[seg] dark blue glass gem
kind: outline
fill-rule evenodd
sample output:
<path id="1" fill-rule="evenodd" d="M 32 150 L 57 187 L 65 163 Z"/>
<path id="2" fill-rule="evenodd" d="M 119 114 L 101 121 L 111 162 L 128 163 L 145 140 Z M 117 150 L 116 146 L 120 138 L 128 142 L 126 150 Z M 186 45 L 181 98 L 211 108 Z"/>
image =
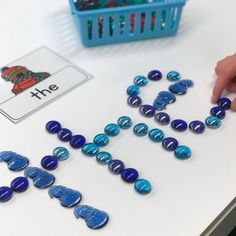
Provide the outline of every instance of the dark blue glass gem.
<path id="1" fill-rule="evenodd" d="M 148 131 L 148 126 L 144 123 L 140 123 L 136 125 L 135 125 L 133 129 L 134 134 L 138 136 L 142 136 L 140 137 L 147 135 Z"/>
<path id="2" fill-rule="evenodd" d="M 29 185 L 29 183 L 27 179 L 28 178 L 22 177 L 18 177 L 13 180 L 12 181 L 10 185 L 12 190 L 15 192 L 24 192 L 28 189 Z"/>
<path id="3" fill-rule="evenodd" d="M 107 135 L 111 137 L 115 137 L 115 136 L 119 135 L 120 131 L 120 127 L 116 124 L 107 124 L 109 125 L 105 126 L 104 130 Z"/>
<path id="4" fill-rule="evenodd" d="M 128 104 L 132 107 L 139 107 L 142 103 L 142 101 L 140 97 L 138 96 L 132 96 L 128 97 L 128 101 L 127 99 Z"/>
<path id="5" fill-rule="evenodd" d="M 57 121 L 51 120 L 53 121 L 49 121 L 46 125 L 46 130 L 50 133 L 54 134 L 58 133 L 61 129 L 61 124 Z"/>
<path id="6" fill-rule="evenodd" d="M 78 149 L 82 147 L 86 142 L 86 140 L 84 136 L 82 135 L 75 135 L 71 137 L 70 142 L 71 147 L 76 148 L 74 149 Z"/>
<path id="7" fill-rule="evenodd" d="M 47 188 L 52 185 L 55 181 L 55 176 L 53 174 L 49 173 L 48 172 L 36 167 L 29 167 L 25 169 L 24 174 L 26 178 L 31 178 L 33 181 L 34 186 L 41 189 Z"/>
<path id="8" fill-rule="evenodd" d="M 174 151 L 178 146 L 178 141 L 176 139 L 171 137 L 168 137 L 162 140 L 162 145 L 165 150 L 170 151 Z"/>
<path id="9" fill-rule="evenodd" d="M 231 106 L 231 100 L 229 98 L 223 97 L 224 98 L 220 98 L 218 101 L 218 105 L 221 107 L 226 110 L 229 110 Z"/>
<path id="10" fill-rule="evenodd" d="M 90 206 L 84 205 L 79 205 L 74 208 L 74 216 L 75 214 L 76 218 L 80 218 L 84 219 L 88 227 L 92 229 L 99 229 L 105 226 L 109 220 L 109 217 L 107 213 L 103 211 L 96 209 Z"/>
<path id="11" fill-rule="evenodd" d="M 159 81 L 162 77 L 162 73 L 158 70 L 153 70 L 148 73 L 148 78 L 153 81 Z"/>
<path id="12" fill-rule="evenodd" d="M 93 140 L 93 142 L 99 146 L 99 147 L 103 147 L 109 144 L 109 138 L 107 134 L 99 134 L 95 136 Z"/>
<path id="13" fill-rule="evenodd" d="M 193 87 L 194 84 L 192 80 L 180 80 L 178 83 L 186 88 Z"/>
<path id="14" fill-rule="evenodd" d="M 115 174 L 119 174 L 124 170 L 125 166 L 123 162 L 119 160 L 112 160 L 109 164 L 108 166 L 111 172 Z"/>
<path id="15" fill-rule="evenodd" d="M 137 170 L 133 168 L 127 168 L 123 170 L 121 174 L 122 179 L 126 182 L 129 183 L 133 183 L 137 180 L 139 175 Z"/>
<path id="16" fill-rule="evenodd" d="M 162 100 L 168 104 L 174 103 L 176 100 L 176 96 L 174 94 L 167 91 L 163 91 L 159 92 L 159 93 L 157 97 L 158 98 Z"/>
<path id="17" fill-rule="evenodd" d="M 171 123 L 171 127 L 175 130 L 180 132 L 184 132 L 188 127 L 187 123 L 183 120 L 179 119 L 175 119 L 177 120 L 173 120 Z"/>
<path id="18" fill-rule="evenodd" d="M 160 111 L 166 109 L 166 107 L 167 103 L 163 100 L 158 98 L 156 98 L 153 103 L 153 107 L 157 110 Z"/>
<path id="19" fill-rule="evenodd" d="M 192 121 L 189 125 L 190 130 L 194 133 L 199 134 L 203 133 L 205 130 L 205 125 L 202 121 L 196 120 L 194 121 Z"/>
<path id="20" fill-rule="evenodd" d="M 128 87 L 127 90 L 127 94 L 130 96 L 134 96 L 139 95 L 140 91 L 140 87 L 137 85 L 132 85 Z"/>
<path id="21" fill-rule="evenodd" d="M 41 164 L 43 168 L 49 170 L 53 170 L 57 168 L 58 166 L 58 161 L 57 157 L 49 155 L 48 155 L 44 157 L 43 157 L 41 161 Z"/>
<path id="22" fill-rule="evenodd" d="M 5 202 L 9 201 L 12 197 L 13 196 L 13 192 L 12 189 L 6 186 L 2 186 L 4 187 L 0 187 L 0 202 Z"/>
<path id="23" fill-rule="evenodd" d="M 96 160 L 101 164 L 105 165 L 109 164 L 112 160 L 112 157 L 110 153 L 106 152 L 99 152 L 96 156 Z"/>
<path id="24" fill-rule="evenodd" d="M 164 136 L 164 132 L 161 130 L 157 129 L 153 129 L 151 130 L 150 130 L 149 134 L 149 138 L 154 142 L 161 142 L 163 140 Z"/>
<path id="25" fill-rule="evenodd" d="M 50 187 L 48 191 L 50 198 L 55 198 L 59 199 L 61 205 L 68 208 L 72 207 L 76 205 L 82 200 L 82 196 L 80 192 L 76 190 L 73 190 L 69 188 L 63 186 L 57 185 L 59 186 L 54 185 Z"/>
<path id="26" fill-rule="evenodd" d="M 151 192 L 152 191 L 152 187 L 149 181 L 144 179 L 139 179 L 135 181 L 134 187 L 137 192 L 141 194 L 147 194 Z"/>
<path id="27" fill-rule="evenodd" d="M 139 86 L 142 87 L 147 85 L 148 83 L 148 79 L 144 76 L 139 76 L 141 75 L 137 76 L 134 78 L 134 83 Z"/>
<path id="28" fill-rule="evenodd" d="M 169 91 L 173 93 L 178 95 L 182 95 L 186 93 L 187 89 L 187 88 L 183 86 L 178 82 L 176 83 L 175 83 L 169 86 Z"/>
<path id="29" fill-rule="evenodd" d="M 82 148 L 82 152 L 87 156 L 92 157 L 96 155 L 99 151 L 99 148 L 97 144 L 92 143 L 89 143 L 85 144 Z"/>
<path id="30" fill-rule="evenodd" d="M 170 117 L 167 113 L 163 112 L 159 112 L 157 113 L 156 113 L 155 117 L 154 117 L 157 122 L 162 125 L 166 125 L 170 123 Z"/>
<path id="31" fill-rule="evenodd" d="M 72 133 L 69 129 L 63 128 L 57 133 L 59 139 L 64 142 L 66 142 L 70 141 L 72 137 Z"/>
<path id="32" fill-rule="evenodd" d="M 144 115 L 144 116 L 149 118 L 154 116 L 155 114 L 156 109 L 152 106 L 150 105 L 142 105 L 139 109 L 141 114 Z"/>
<path id="33" fill-rule="evenodd" d="M 132 125 L 132 121 L 130 117 L 126 116 L 121 116 L 123 117 L 118 118 L 117 123 L 121 129 L 129 129 Z"/>
<path id="34" fill-rule="evenodd" d="M 220 119 L 224 119 L 225 117 L 225 112 L 224 108 L 220 107 L 221 106 L 217 106 L 212 108 L 211 107 L 210 114 L 213 116 L 215 116 L 219 118 Z"/>
<path id="35" fill-rule="evenodd" d="M 167 75 L 167 79 L 172 82 L 176 82 L 176 81 L 180 80 L 181 76 L 179 72 L 175 71 L 170 71 Z"/>

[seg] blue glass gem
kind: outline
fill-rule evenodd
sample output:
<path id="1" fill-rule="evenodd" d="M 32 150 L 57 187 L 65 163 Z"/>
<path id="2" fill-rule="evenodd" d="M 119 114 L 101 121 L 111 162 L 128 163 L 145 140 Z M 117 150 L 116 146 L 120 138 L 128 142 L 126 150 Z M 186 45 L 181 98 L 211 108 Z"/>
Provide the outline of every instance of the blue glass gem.
<path id="1" fill-rule="evenodd" d="M 153 107 L 157 110 L 160 111 L 166 109 L 166 107 L 167 103 L 163 100 L 158 98 L 156 98 L 153 103 Z"/>
<path id="2" fill-rule="evenodd" d="M 2 153 L 1 151 L 0 158 L 1 160 L 7 163 L 8 167 L 11 171 L 19 171 L 26 168 L 27 167 L 29 163 L 29 159 L 28 158 L 18 154 L 14 152 L 8 151 L 3 151 Z"/>
<path id="3" fill-rule="evenodd" d="M 148 126 L 144 123 L 138 123 L 138 124 L 134 126 L 133 130 L 134 134 L 136 134 L 138 136 L 143 136 L 147 135 L 148 131 Z"/>
<path id="4" fill-rule="evenodd" d="M 58 147 L 53 150 L 53 154 L 59 161 L 63 161 L 68 159 L 69 157 L 69 152 L 66 148 L 62 147 Z"/>
<path id="5" fill-rule="evenodd" d="M 107 165 L 112 161 L 112 157 L 110 153 L 106 152 L 99 152 L 96 156 L 96 160 L 101 164 Z"/>
<path id="6" fill-rule="evenodd" d="M 119 117 L 117 121 L 117 123 L 121 129 L 129 129 L 132 125 L 132 121 L 130 117 L 126 116 L 121 116 L 123 117 Z"/>
<path id="7" fill-rule="evenodd" d="M 147 194 L 151 192 L 152 191 L 152 187 L 149 181 L 144 179 L 139 179 L 135 181 L 134 187 L 137 192 L 141 194 Z"/>
<path id="8" fill-rule="evenodd" d="M 18 177 L 14 179 L 13 179 L 10 185 L 12 190 L 15 192 L 24 192 L 28 189 L 29 185 L 29 183 L 27 179 L 28 178 L 22 177 Z"/>
<path id="9" fill-rule="evenodd" d="M 142 101 L 140 97 L 138 96 L 132 96 L 128 97 L 128 101 L 127 99 L 128 104 L 132 107 L 139 107 L 142 103 Z"/>
<path id="10" fill-rule="evenodd" d="M 88 227 L 92 229 L 97 229 L 101 228 L 105 226 L 109 220 L 109 217 L 107 213 L 103 211 L 96 209 L 90 206 L 84 205 L 79 205 L 74 208 L 74 216 L 75 214 L 76 218 L 80 218 L 84 219 Z"/>
<path id="11" fill-rule="evenodd" d="M 167 79 L 172 82 L 176 82 L 176 81 L 180 80 L 181 76 L 179 72 L 175 71 L 170 71 L 167 75 Z"/>
<path id="12" fill-rule="evenodd" d="M 190 130 L 195 133 L 198 134 L 200 134 L 204 132 L 205 130 L 205 125 L 202 121 L 196 120 L 194 121 L 192 121 L 189 125 Z"/>
<path id="13" fill-rule="evenodd" d="M 154 142 L 161 142 L 163 140 L 164 136 L 164 132 L 161 130 L 156 128 L 151 130 L 150 130 L 149 134 L 149 138 Z"/>
<path id="14" fill-rule="evenodd" d="M 229 98 L 223 97 L 222 99 L 221 97 L 218 101 L 218 105 L 223 108 L 223 109 L 228 110 L 231 108 L 231 100 Z"/>
<path id="15" fill-rule="evenodd" d="M 186 93 L 187 89 L 187 88 L 183 86 L 178 82 L 176 83 L 175 83 L 169 86 L 169 91 L 173 93 L 178 95 L 182 95 Z"/>
<path id="16" fill-rule="evenodd" d="M 107 124 L 109 125 L 105 126 L 104 130 L 107 135 L 113 137 L 119 135 L 120 131 L 120 129 L 118 125 L 116 124 Z"/>
<path id="17" fill-rule="evenodd" d="M 225 117 L 225 111 L 222 107 L 218 106 L 211 108 L 210 113 L 212 116 L 215 116 L 219 118 L 220 119 L 224 119 Z"/>
<path id="18" fill-rule="evenodd" d="M 57 121 L 51 120 L 53 121 L 49 121 L 46 125 L 46 130 L 50 133 L 54 134 L 58 133 L 61 129 L 61 124 Z"/>
<path id="19" fill-rule="evenodd" d="M 139 95 L 140 91 L 140 87 L 137 85 L 132 85 L 128 87 L 127 90 L 127 94 L 130 96 L 134 96 Z"/>
<path id="20" fill-rule="evenodd" d="M 125 166 L 123 162 L 119 160 L 112 160 L 109 164 L 108 166 L 112 173 L 117 174 L 119 174 L 124 170 Z"/>
<path id="21" fill-rule="evenodd" d="M 123 170 L 121 174 L 122 179 L 126 182 L 129 183 L 133 183 L 137 180 L 139 175 L 137 170 L 133 168 L 127 168 Z"/>
<path id="22" fill-rule="evenodd" d="M 82 135 L 75 135 L 71 137 L 70 142 L 71 147 L 76 148 L 74 149 L 78 149 L 82 147 L 86 142 L 86 140 L 84 136 Z"/>
<path id="23" fill-rule="evenodd" d="M 99 134 L 95 136 L 93 140 L 93 142 L 99 146 L 99 147 L 103 147 L 109 144 L 109 138 L 107 134 Z"/>
<path id="24" fill-rule="evenodd" d="M 175 138 L 171 137 L 166 137 L 168 138 L 164 138 L 162 141 L 162 145 L 165 150 L 169 151 L 173 151 L 177 148 L 178 144 L 178 142 Z"/>
<path id="25" fill-rule="evenodd" d="M 48 187 L 52 185 L 55 181 L 55 176 L 53 174 L 49 173 L 48 172 L 36 167 L 29 167 L 25 169 L 24 174 L 26 178 L 31 178 L 33 181 L 34 186 L 38 188 L 43 189 Z"/>
<path id="26" fill-rule="evenodd" d="M 63 128 L 57 133 L 59 139 L 64 142 L 70 141 L 71 137 L 72 137 L 72 133 L 69 129 Z"/>
<path id="27" fill-rule="evenodd" d="M 144 76 L 139 76 L 141 75 L 137 76 L 134 78 L 134 83 L 139 86 L 142 87 L 147 85 L 148 81 L 148 79 Z"/>
<path id="28" fill-rule="evenodd" d="M 99 148 L 96 144 L 92 143 L 88 143 L 86 144 L 82 147 L 82 151 L 86 156 L 90 156 L 90 157 L 94 156 L 99 152 Z"/>
<path id="29" fill-rule="evenodd" d="M 178 83 L 186 88 L 193 87 L 194 84 L 192 80 L 180 80 Z"/>
<path id="30" fill-rule="evenodd" d="M 163 91 L 159 92 L 159 93 L 157 97 L 158 98 L 164 101 L 165 101 L 166 104 L 170 104 L 175 102 L 176 100 L 176 96 L 174 94 L 167 91 Z"/>
<path id="31" fill-rule="evenodd" d="M 157 113 L 156 113 L 155 117 L 154 117 L 157 122 L 162 125 L 166 125 L 170 123 L 170 117 L 167 113 L 163 112 L 159 112 Z"/>
<path id="32" fill-rule="evenodd" d="M 54 197 L 59 199 L 61 205 L 68 208 L 76 205 L 82 200 L 82 196 L 80 192 L 76 190 L 73 190 L 69 188 L 63 186 L 57 185 L 59 186 L 54 185 L 50 187 L 48 191 L 50 198 L 54 198 Z"/>
<path id="33" fill-rule="evenodd" d="M 171 123 L 171 127 L 175 130 L 180 132 L 184 132 L 188 127 L 187 123 L 183 120 L 179 119 L 175 119 L 177 120 L 173 120 Z"/>
<path id="34" fill-rule="evenodd" d="M 12 189 L 6 186 L 2 186 L 4 187 L 0 187 L 0 202 L 5 202 L 9 201 L 12 197 L 13 196 L 13 192 Z"/>
<path id="35" fill-rule="evenodd" d="M 211 117 L 207 117 L 205 121 L 205 123 L 208 128 L 215 129 L 219 128 L 221 125 L 221 121 L 218 117 L 214 116 L 209 116 Z"/>
<path id="36" fill-rule="evenodd" d="M 153 81 L 159 81 L 162 77 L 162 73 L 158 70 L 153 70 L 148 73 L 148 78 Z"/>
<path id="37" fill-rule="evenodd" d="M 175 157 L 181 160 L 185 160 L 191 157 L 191 151 L 189 147 L 185 146 L 178 146 L 174 151 L 174 153 Z"/>
<path id="38" fill-rule="evenodd" d="M 149 118 L 154 116 L 155 114 L 156 109 L 152 106 L 150 105 L 142 105 L 139 109 L 141 114 L 144 115 L 144 116 Z"/>
<path id="39" fill-rule="evenodd" d="M 43 168 L 49 170 L 53 170 L 57 168 L 58 166 L 58 161 L 57 157 L 49 155 L 45 156 L 44 156 L 41 161 L 41 164 Z"/>

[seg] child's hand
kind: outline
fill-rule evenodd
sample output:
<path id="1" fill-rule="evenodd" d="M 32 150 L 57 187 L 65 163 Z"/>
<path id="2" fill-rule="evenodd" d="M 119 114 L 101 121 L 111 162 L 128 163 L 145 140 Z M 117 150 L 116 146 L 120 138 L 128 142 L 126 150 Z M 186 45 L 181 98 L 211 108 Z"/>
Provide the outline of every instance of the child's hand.
<path id="1" fill-rule="evenodd" d="M 212 99 L 211 99 L 213 103 L 216 103 L 221 96 L 222 93 L 225 89 L 230 92 L 236 93 L 236 53 L 235 55 L 229 56 L 218 62 L 216 67 L 215 70 L 217 76 L 217 80 L 214 87 L 212 97 Z M 236 111 L 236 98 L 232 101 L 231 110 Z"/>

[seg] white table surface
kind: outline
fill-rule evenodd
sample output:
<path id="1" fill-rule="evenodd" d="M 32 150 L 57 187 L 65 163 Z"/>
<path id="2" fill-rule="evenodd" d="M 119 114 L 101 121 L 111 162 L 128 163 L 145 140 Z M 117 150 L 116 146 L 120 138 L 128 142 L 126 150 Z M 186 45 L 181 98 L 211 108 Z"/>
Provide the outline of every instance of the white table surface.
<path id="1" fill-rule="evenodd" d="M 68 2 L 61 0 L 42 0 L 38 1 L 24 0 L 18 1 L 1 0 L 0 17 L 0 65 L 4 65 L 43 45 L 47 46 L 86 70 L 95 78 L 16 125 L 0 115 L 0 150 L 12 150 L 30 157 L 31 165 L 37 166 L 44 155 L 51 153 L 54 147 L 62 145 L 55 136 L 47 134 L 44 127 L 47 120 L 56 119 L 75 133 L 83 133 L 90 141 L 95 134 L 102 132 L 104 126 L 110 122 L 115 122 L 118 117 L 126 114 L 132 117 L 134 122 L 147 122 L 150 127 L 157 127 L 153 119 L 147 119 L 140 116 L 137 110 L 130 108 L 126 103 L 127 96 L 125 91 L 135 75 L 142 74 L 146 75 L 151 69 L 157 68 L 164 72 L 175 69 L 181 72 L 185 78 L 191 78 L 195 83 L 194 89 L 189 89 L 187 95 L 178 98 L 176 104 L 168 106 L 168 113 L 174 118 L 183 118 L 188 121 L 195 119 L 203 119 L 209 114 L 211 93 L 214 82 L 214 68 L 217 61 L 226 55 L 235 53 L 236 43 L 235 15 L 236 4 L 235 0 L 224 1 L 220 0 L 189 0 L 184 10 L 178 37 L 142 41 L 117 45 L 88 48 L 82 47 L 74 21 L 70 14 Z M 162 128 L 169 135 L 173 135 L 183 144 L 190 146 L 193 153 L 192 158 L 186 161 L 180 161 L 174 158 L 172 153 L 163 151 L 161 145 L 152 143 L 147 138 L 139 138 L 133 135 L 131 130 L 121 132 L 120 136 L 112 139 L 110 145 L 107 149 L 116 158 L 123 160 L 127 166 L 137 168 L 141 177 L 148 179 L 152 182 L 153 192 L 145 197 L 135 193 L 132 185 L 126 184 L 118 177 L 111 174 L 106 167 L 98 165 L 94 158 L 87 158 L 79 151 L 71 150 L 71 157 L 67 162 L 61 163 L 59 168 L 54 172 L 57 179 L 56 183 L 80 190 L 83 195 L 83 203 L 105 210 L 110 214 L 109 225 L 98 231 L 93 231 L 87 228 L 84 221 L 75 219 L 72 210 L 62 208 L 57 200 L 50 200 L 46 190 L 39 190 L 31 186 L 26 193 L 18 194 L 10 202 L 0 205 L 1 236 L 40 236 L 44 235 L 57 236 L 71 235 L 138 236 L 148 235 L 153 236 L 198 236 L 236 195 L 236 158 L 235 154 L 236 126 L 235 114 L 228 112 L 221 128 L 217 130 L 209 130 L 201 135 L 195 135 L 189 132 L 183 133 L 175 133 L 168 127 Z M 142 98 L 149 103 L 161 89 L 166 89 L 168 83 L 164 79 L 155 86 L 150 86 L 142 90 Z M 20 174 L 11 173 L 4 164 L 0 164 L 0 185 L 8 185 L 11 180 Z"/>

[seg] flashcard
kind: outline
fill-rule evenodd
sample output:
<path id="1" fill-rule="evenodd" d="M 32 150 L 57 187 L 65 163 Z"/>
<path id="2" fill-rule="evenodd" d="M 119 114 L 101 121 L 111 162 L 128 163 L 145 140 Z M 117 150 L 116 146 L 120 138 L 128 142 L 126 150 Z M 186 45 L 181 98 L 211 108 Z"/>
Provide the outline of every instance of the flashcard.
<path id="1" fill-rule="evenodd" d="M 42 47 L 3 67 L 0 72 L 0 87 L 1 91 L 0 96 L 0 112 L 14 123 L 17 123 L 36 111 L 70 91 L 78 86 L 92 78 L 89 74 L 46 47 Z"/>

